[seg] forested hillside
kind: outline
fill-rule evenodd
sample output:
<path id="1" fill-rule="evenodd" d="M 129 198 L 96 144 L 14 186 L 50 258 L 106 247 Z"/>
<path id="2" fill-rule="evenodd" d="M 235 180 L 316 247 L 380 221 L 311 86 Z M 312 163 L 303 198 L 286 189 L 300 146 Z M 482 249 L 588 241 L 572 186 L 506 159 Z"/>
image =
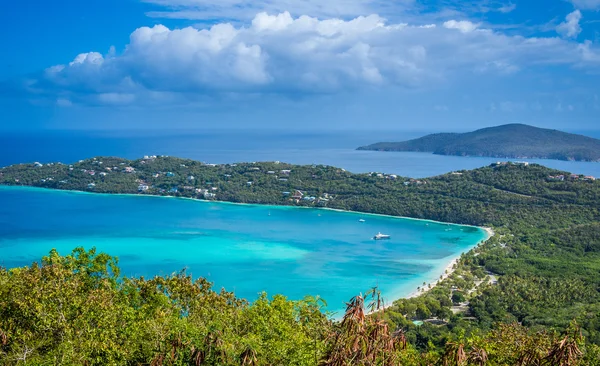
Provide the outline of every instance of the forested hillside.
<path id="1" fill-rule="evenodd" d="M 27 358 L 33 364 L 63 363 L 70 364 L 222 364 L 373 365 L 377 364 L 446 365 L 599 365 L 600 349 L 600 182 L 588 177 L 571 175 L 536 165 L 504 164 L 417 180 L 386 174 L 352 174 L 335 167 L 261 163 L 212 166 L 189 160 L 163 157 L 150 157 L 134 161 L 114 158 L 94 158 L 74 164 L 23 164 L 0 169 L 0 183 L 110 193 L 157 194 L 240 202 L 325 207 L 431 219 L 464 224 L 492 226 L 497 234 L 462 257 L 455 272 L 429 291 L 415 298 L 398 300 L 385 310 L 366 315 L 382 305 L 376 290 L 355 289 L 366 294 L 349 300 L 348 311 L 342 322 L 330 321 L 322 312 L 322 300 L 308 297 L 303 302 L 291 302 L 280 296 L 243 300 L 225 292 L 214 293 L 202 278 L 195 284 L 183 274 L 151 279 L 119 279 L 113 258 L 79 251 L 66 258 L 55 253 L 32 267 L 0 270 L 0 357 L 0 361 L 10 365 Z M 421 290 L 429 289 L 433 284 L 423 284 Z"/>
<path id="2" fill-rule="evenodd" d="M 442 155 L 474 156 L 508 158 L 539 158 L 563 160 L 592 161 L 600 161 L 600 140 L 585 136 L 567 133 L 555 130 L 546 129 L 520 124 L 510 124 L 494 127 L 481 129 L 473 132 L 465 133 L 438 133 L 403 142 L 381 142 L 357 148 L 361 150 L 431 152 Z"/>

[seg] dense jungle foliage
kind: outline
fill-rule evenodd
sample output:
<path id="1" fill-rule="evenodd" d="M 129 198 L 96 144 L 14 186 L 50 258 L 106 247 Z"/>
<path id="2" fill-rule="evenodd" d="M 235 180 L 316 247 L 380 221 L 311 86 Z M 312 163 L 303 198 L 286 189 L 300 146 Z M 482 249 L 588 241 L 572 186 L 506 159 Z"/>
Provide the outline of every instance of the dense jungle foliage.
<path id="1" fill-rule="evenodd" d="M 53 251 L 40 262 L 27 267 L 0 271 L 0 364 L 61 365 L 428 365 L 433 364 L 456 365 L 597 365 L 600 348 L 585 342 L 577 325 L 572 322 L 563 334 L 546 331 L 534 332 L 516 323 L 499 324 L 490 332 L 466 334 L 463 330 L 450 335 L 444 347 L 439 349 L 429 344 L 423 349 L 411 341 L 403 328 L 397 328 L 386 317 L 377 288 L 350 299 L 344 318 L 338 322 L 330 320 L 321 310 L 324 303 L 321 299 L 308 296 L 303 301 L 289 301 L 279 294 L 271 298 L 264 294 L 250 304 L 224 289 L 216 293 L 205 279 L 194 280 L 183 272 L 164 277 L 145 278 L 120 278 L 116 258 L 78 248 L 71 255 L 61 256 Z"/>
<path id="2" fill-rule="evenodd" d="M 170 195 L 227 201 L 325 207 L 395 215 L 493 227 L 496 235 L 461 257 L 455 272 L 437 284 L 423 284 L 421 296 L 397 300 L 383 311 L 377 289 L 349 300 L 348 312 L 337 322 L 327 316 L 321 299 L 309 297 L 296 303 L 279 296 L 242 300 L 224 291 L 214 293 L 204 279 L 194 281 L 183 273 L 149 279 L 119 279 L 115 258 L 79 249 L 68 257 L 52 253 L 37 265 L 0 271 L 0 362 L 7 364 L 144 364 L 164 365 L 195 364 L 317 365 L 432 365 L 600 365 L 600 182 L 535 165 L 505 164 L 418 180 L 382 174 L 353 174 L 329 166 L 295 166 L 279 163 L 254 163 L 213 166 L 189 160 L 165 157 L 151 157 L 134 161 L 115 158 L 94 158 L 74 164 L 23 164 L 0 169 L 0 184 L 118 193 Z"/>

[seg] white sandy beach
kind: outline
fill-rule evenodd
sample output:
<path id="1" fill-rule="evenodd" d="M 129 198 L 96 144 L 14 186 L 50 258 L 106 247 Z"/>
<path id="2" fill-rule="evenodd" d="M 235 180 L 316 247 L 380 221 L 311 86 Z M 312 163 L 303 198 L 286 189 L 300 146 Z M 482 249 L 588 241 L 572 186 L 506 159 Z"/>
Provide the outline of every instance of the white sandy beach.
<path id="1" fill-rule="evenodd" d="M 456 269 L 455 265 L 457 265 L 460 257 L 463 253 L 460 254 L 460 255 L 451 260 L 449 264 L 445 268 L 444 272 L 440 275 L 443 277 L 437 279 L 431 284 L 431 288 L 427 287 L 424 287 L 420 290 L 416 290 L 404 298 L 408 299 L 420 296 L 420 295 L 424 294 L 432 289 L 436 286 L 442 281 L 450 276 Z M 488 227 L 481 227 L 488 235 L 484 242 L 490 239 L 494 234 L 493 228 Z"/>
<path id="2" fill-rule="evenodd" d="M 464 252 L 459 255 L 451 260 L 445 268 L 443 273 L 441 274 L 442 278 L 440 279 L 439 277 L 431 283 L 431 288 L 425 287 L 420 290 L 416 290 L 412 292 L 407 296 L 395 298 L 384 306 L 383 309 L 384 310 L 393 306 L 393 302 L 399 299 L 408 299 L 417 297 L 426 293 L 434 288 L 442 281 L 450 276 L 456 269 L 454 264 L 458 264 L 460 257 Z M 485 231 L 488 235 L 484 242 L 490 239 L 495 234 L 492 228 L 488 227 L 478 227 Z M 471 250 L 475 248 L 474 246 Z M 368 312 L 371 314 L 372 312 Z"/>

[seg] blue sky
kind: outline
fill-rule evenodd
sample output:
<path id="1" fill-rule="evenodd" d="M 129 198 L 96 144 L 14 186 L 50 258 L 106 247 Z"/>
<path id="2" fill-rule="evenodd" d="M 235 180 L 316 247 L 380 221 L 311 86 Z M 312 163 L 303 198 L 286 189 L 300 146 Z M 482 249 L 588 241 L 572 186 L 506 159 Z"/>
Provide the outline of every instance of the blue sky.
<path id="1" fill-rule="evenodd" d="M 462 130 L 513 122 L 571 130 L 600 130 L 600 0 L 505 1 L 501 0 L 463 1 L 369 0 L 149 0 L 22 0 L 3 3 L 0 19 L 6 30 L 0 35 L 4 51 L 0 63 L 0 129 L 23 129 L 224 128 Z"/>

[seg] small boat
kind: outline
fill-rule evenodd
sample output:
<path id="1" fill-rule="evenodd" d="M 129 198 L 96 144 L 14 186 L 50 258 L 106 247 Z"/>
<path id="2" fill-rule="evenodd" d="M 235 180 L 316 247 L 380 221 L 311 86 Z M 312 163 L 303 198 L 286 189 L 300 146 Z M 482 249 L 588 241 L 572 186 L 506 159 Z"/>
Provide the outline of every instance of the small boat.
<path id="1" fill-rule="evenodd" d="M 357 220 L 360 222 L 366 222 L 364 221 L 366 220 L 362 219 Z"/>
<path id="2" fill-rule="evenodd" d="M 376 240 L 390 239 L 390 235 L 383 234 L 380 232 L 374 236 L 373 239 Z"/>

